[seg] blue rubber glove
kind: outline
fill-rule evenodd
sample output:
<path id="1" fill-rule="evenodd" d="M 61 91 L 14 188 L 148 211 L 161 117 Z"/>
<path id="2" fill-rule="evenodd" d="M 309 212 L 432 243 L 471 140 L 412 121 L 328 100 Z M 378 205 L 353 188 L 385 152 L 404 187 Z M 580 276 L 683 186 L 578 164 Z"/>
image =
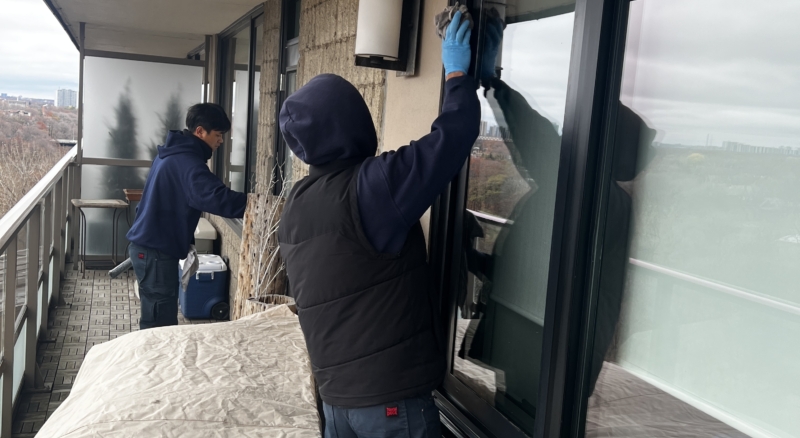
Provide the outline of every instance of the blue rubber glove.
<path id="1" fill-rule="evenodd" d="M 471 34 L 469 27 L 469 22 L 465 19 L 462 23 L 461 16 L 461 11 L 457 11 L 447 29 L 445 37 L 442 43 L 442 59 L 446 75 L 456 72 L 466 73 L 469 67 L 471 58 L 471 51 L 469 43 Z"/>

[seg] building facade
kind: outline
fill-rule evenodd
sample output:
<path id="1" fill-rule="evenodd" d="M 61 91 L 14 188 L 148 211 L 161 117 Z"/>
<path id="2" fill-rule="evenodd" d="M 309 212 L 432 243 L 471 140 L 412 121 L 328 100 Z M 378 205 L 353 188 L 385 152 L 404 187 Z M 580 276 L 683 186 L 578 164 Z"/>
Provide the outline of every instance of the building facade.
<path id="1" fill-rule="evenodd" d="M 448 374 L 436 395 L 447 437 L 593 437 L 670 436 L 799 437 L 800 375 L 796 363 L 800 333 L 800 233 L 797 222 L 800 198 L 795 188 L 800 169 L 800 88 L 797 84 L 800 33 L 791 19 L 800 15 L 797 1 L 720 3 L 716 0 L 468 0 L 474 18 L 472 75 L 483 80 L 477 92 L 482 104 L 481 134 L 464 169 L 423 218 L 442 316 L 447 323 Z M 209 165 L 231 188 L 273 198 L 308 172 L 283 144 L 276 121 L 282 100 L 320 73 L 336 73 L 353 83 L 363 95 L 373 115 L 382 154 L 427 134 L 441 106 L 443 82 L 439 40 L 433 26 L 434 16 L 451 3 L 446 0 L 419 0 L 421 12 L 413 75 L 354 65 L 359 0 L 267 0 L 206 34 L 203 39 L 179 46 L 175 39 L 145 46 L 160 33 L 145 25 L 148 37 L 132 38 L 125 54 L 109 52 L 121 37 L 99 24 L 87 23 L 85 97 L 106 62 L 162 62 L 154 78 L 193 77 L 181 107 L 201 99 L 222 104 L 231 113 L 233 128 Z M 229 262 L 231 303 L 259 294 L 285 292 L 285 283 L 277 282 L 258 291 L 234 274 L 255 264 L 259 254 L 248 244 L 259 226 L 209 215 L 220 236 L 217 249 Z M 96 150 L 84 131 L 85 152 L 95 166 L 147 166 L 145 148 L 127 157 Z M 165 109 L 172 91 L 138 95 L 136 78 L 117 84 L 110 108 L 125 108 L 163 96 Z M 499 28 L 503 38 L 498 47 L 486 37 Z M 495 64 L 493 80 L 476 67 Z M 88 192 L 93 172 L 86 168 L 83 185 Z M 64 24 L 76 36 L 74 22 Z"/>
<path id="2" fill-rule="evenodd" d="M 59 89 L 57 92 L 56 106 L 61 107 L 77 107 L 77 92 L 73 90 L 65 89 Z"/>

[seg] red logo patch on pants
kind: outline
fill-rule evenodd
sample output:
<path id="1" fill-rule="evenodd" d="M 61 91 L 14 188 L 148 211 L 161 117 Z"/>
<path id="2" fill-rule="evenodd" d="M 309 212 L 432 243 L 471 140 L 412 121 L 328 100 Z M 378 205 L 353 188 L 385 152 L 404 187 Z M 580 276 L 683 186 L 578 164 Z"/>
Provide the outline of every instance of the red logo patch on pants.
<path id="1" fill-rule="evenodd" d="M 386 410 L 386 415 L 387 417 L 398 416 L 398 407 L 387 407 Z"/>
<path id="2" fill-rule="evenodd" d="M 139 259 L 143 259 L 145 258 L 145 254 L 143 253 L 138 253 L 138 257 Z"/>

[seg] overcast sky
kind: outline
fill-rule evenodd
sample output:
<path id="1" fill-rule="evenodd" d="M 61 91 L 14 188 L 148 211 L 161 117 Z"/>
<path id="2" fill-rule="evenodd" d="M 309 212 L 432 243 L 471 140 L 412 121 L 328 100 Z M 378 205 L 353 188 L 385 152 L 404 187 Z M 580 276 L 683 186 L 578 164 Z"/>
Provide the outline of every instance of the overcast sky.
<path id="1" fill-rule="evenodd" d="M 66 32 L 42 0 L 2 0 L 0 11 L 0 92 L 18 96 L 55 99 L 57 90 L 64 87 L 78 91 L 79 63 L 79 54 Z"/>

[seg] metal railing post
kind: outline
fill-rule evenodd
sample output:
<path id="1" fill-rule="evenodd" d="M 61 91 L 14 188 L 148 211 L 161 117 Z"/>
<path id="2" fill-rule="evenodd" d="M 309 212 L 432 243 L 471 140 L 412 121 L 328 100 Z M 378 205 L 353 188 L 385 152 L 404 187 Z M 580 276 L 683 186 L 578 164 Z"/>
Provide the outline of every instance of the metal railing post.
<path id="1" fill-rule="evenodd" d="M 65 255 L 66 223 L 66 217 L 64 197 L 64 181 L 67 173 L 65 170 L 61 175 L 55 186 L 53 202 L 53 243 L 54 247 L 53 252 L 54 255 L 52 279 L 52 299 L 48 301 L 48 305 L 52 302 L 58 303 L 60 295 L 60 286 L 61 276 L 64 270 L 65 264 Z"/>
<path id="2" fill-rule="evenodd" d="M 2 387 L 2 414 L 2 427 L 0 431 L 0 438 L 11 438 L 13 415 L 13 390 L 14 384 L 13 375 L 15 332 L 15 303 L 17 260 L 17 233 L 15 232 L 11 237 L 6 249 L 4 285 L 3 294 L 3 327 L 2 340 L 3 350 L 2 373 L 3 382 Z"/>
<path id="3" fill-rule="evenodd" d="M 51 190 L 45 197 L 43 213 L 43 252 L 44 254 L 42 262 L 43 281 L 41 294 L 39 296 L 39 305 L 41 308 L 41 320 L 39 320 L 36 334 L 37 340 L 45 331 L 46 333 L 49 307 L 50 288 L 54 286 L 52 282 L 50 265 L 52 260 L 53 270 L 57 270 L 57 266 L 53 257 L 55 236 L 53 232 L 53 225 L 55 221 L 53 204 L 54 196 L 54 190 Z"/>
<path id="4" fill-rule="evenodd" d="M 65 194 L 65 200 L 64 200 L 68 214 L 68 221 L 69 225 L 66 246 L 66 252 L 68 256 L 68 260 L 73 263 L 73 269 L 77 260 L 75 256 L 78 250 L 75 243 L 78 241 L 77 234 L 79 231 L 79 220 L 77 217 L 75 209 L 71 202 L 71 199 L 75 198 L 76 172 L 77 174 L 76 167 L 70 165 L 68 169 L 68 185 Z"/>
<path id="5" fill-rule="evenodd" d="M 80 222 L 81 222 L 79 210 L 72 205 L 71 200 L 80 198 L 81 182 L 81 166 L 78 164 L 73 164 L 73 185 L 70 199 L 67 201 L 72 208 L 72 213 L 73 221 L 75 224 L 73 236 L 73 250 L 77 255 L 79 250 L 78 246 L 79 239 L 82 239 Z M 81 259 L 81 263 L 85 263 L 85 261 Z M 88 223 L 86 227 L 88 229 Z"/>
<path id="6" fill-rule="evenodd" d="M 25 314 L 26 326 L 24 369 L 24 387 L 31 388 L 35 387 L 35 374 L 37 339 L 37 312 L 39 304 L 39 249 L 41 237 L 41 217 L 42 211 L 41 204 L 37 204 L 33 210 L 28 221 L 27 252 L 26 310 Z"/>
<path id="7" fill-rule="evenodd" d="M 69 196 L 71 173 L 71 167 L 67 167 L 64 171 L 63 179 L 62 195 L 63 213 L 65 217 L 65 228 L 63 229 L 64 237 L 64 243 L 63 247 L 64 261 L 65 264 L 71 261 L 72 254 L 69 247 L 70 232 L 72 228 L 69 206 Z"/>

